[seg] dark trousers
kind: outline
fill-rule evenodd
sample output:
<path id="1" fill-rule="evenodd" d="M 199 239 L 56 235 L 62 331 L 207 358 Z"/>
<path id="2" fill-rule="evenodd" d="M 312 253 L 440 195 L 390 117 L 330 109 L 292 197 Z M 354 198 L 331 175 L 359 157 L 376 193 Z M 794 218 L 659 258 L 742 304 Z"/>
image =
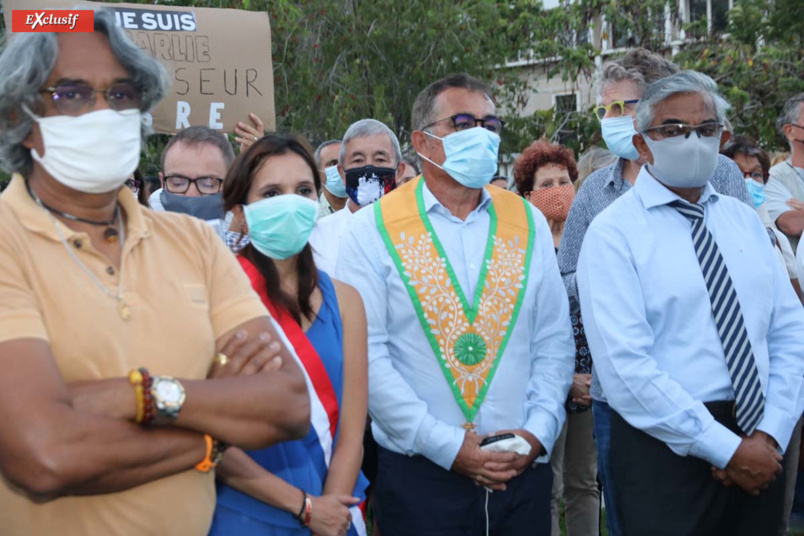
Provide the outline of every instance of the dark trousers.
<path id="1" fill-rule="evenodd" d="M 506 491 L 487 493 L 486 489 L 478 486 L 470 479 L 442 468 L 422 456 L 407 457 L 379 447 L 379 470 L 374 493 L 376 520 L 382 536 L 481 536 L 486 534 L 487 510 L 488 516 L 489 534 L 499 536 L 549 536 L 551 528 L 550 504 L 552 481 L 552 470 L 550 464 L 540 464 L 508 482 Z"/>
<path id="2" fill-rule="evenodd" d="M 752 497 L 735 485 L 728 487 L 713 479 L 709 463 L 698 458 L 677 456 L 666 444 L 631 426 L 617 413 L 613 411 L 611 427 L 611 459 L 612 479 L 623 536 L 757 536 L 777 534 L 781 523 L 784 500 L 785 480 L 783 475 L 758 497 Z M 734 432 L 740 433 L 732 413 L 733 402 L 716 402 L 705 404 L 716 420 Z"/>

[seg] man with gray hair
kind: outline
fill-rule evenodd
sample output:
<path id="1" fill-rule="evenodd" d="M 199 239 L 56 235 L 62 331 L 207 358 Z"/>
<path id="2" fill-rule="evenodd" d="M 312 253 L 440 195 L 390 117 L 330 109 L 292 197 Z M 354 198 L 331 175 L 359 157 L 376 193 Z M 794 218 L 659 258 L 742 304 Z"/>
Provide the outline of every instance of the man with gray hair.
<path id="1" fill-rule="evenodd" d="M 343 180 L 338 169 L 339 156 L 342 144 L 341 140 L 329 140 L 320 144 L 314 152 L 314 159 L 321 175 L 323 188 L 319 198 L 319 218 L 325 217 L 345 208 L 348 197 Z"/>
<path id="2" fill-rule="evenodd" d="M 558 253 L 558 263 L 570 300 L 572 313 L 578 313 L 576 274 L 578 259 L 587 229 L 595 217 L 633 187 L 645 162 L 634 145 L 636 106 L 651 84 L 678 72 L 678 66 L 661 56 L 642 48 L 629 50 L 622 58 L 605 63 L 596 82 L 600 103 L 596 110 L 601 126 L 604 140 L 609 150 L 619 157 L 613 164 L 593 172 L 578 189 L 567 219 Z M 609 474 L 609 433 L 611 412 L 593 367 L 592 381 L 589 393 L 594 401 L 592 405 L 594 436 L 598 457 L 598 469 L 606 506 L 606 519 L 610 536 L 622 536 L 618 521 L 616 499 L 611 492 L 613 487 Z M 711 184 L 718 193 L 734 197 L 753 207 L 742 174 L 734 162 L 722 155 L 717 162 L 717 167 L 711 177 Z"/>
<path id="3" fill-rule="evenodd" d="M 353 214 L 362 208 L 373 203 L 396 187 L 396 179 L 404 173 L 406 165 L 402 160 L 399 142 L 393 131 L 381 122 L 374 119 L 362 119 L 352 124 L 347 130 L 341 143 L 337 167 L 337 172 L 342 179 L 345 192 L 348 196 L 345 208 L 320 220 L 316 225 L 310 239 L 315 255 L 317 268 L 334 275 L 339 255 L 340 238 L 352 220 Z"/>
<path id="4" fill-rule="evenodd" d="M 796 249 L 804 228 L 804 93 L 800 93 L 786 101 L 781 114 L 777 119 L 777 129 L 787 140 L 790 147 L 790 158 L 770 169 L 770 178 L 765 188 L 767 208 L 771 218 L 777 225 L 779 229 L 787 235 L 794 250 Z"/>
<path id="5" fill-rule="evenodd" d="M 710 77 L 686 70 L 654 83 L 642 96 L 636 110 L 635 146 L 645 163 L 633 188 L 592 221 L 581 251 L 577 279 L 588 344 L 595 359 L 597 375 L 613 411 L 611 426 L 611 473 L 622 531 L 630 535 L 727 534 L 742 535 L 775 534 L 779 531 L 784 494 L 782 456 L 804 404 L 804 339 L 804 313 L 755 211 L 732 198 L 718 194 L 709 182 L 718 165 L 718 148 L 725 137 L 723 123 L 728 106 Z"/>
<path id="6" fill-rule="evenodd" d="M 145 209 L 124 184 L 140 160 L 144 114 L 169 92 L 170 78 L 165 68 L 130 41 L 108 8 L 94 11 L 94 32 L 18 33 L 0 51 L 0 162 L 14 177 L 0 199 L 0 355 L 4 370 L 0 378 L 0 529 L 4 535 L 61 535 L 158 534 L 168 536 L 204 536 L 209 534 L 215 503 L 214 467 L 223 453 L 223 444 L 257 449 L 306 436 L 310 424 L 309 403 L 304 377 L 289 343 L 272 351 L 266 339 L 283 340 L 239 264 L 207 226 L 194 218 Z M 267 355 L 250 351 L 255 342 Z M 282 363 L 269 364 L 278 350 Z"/>

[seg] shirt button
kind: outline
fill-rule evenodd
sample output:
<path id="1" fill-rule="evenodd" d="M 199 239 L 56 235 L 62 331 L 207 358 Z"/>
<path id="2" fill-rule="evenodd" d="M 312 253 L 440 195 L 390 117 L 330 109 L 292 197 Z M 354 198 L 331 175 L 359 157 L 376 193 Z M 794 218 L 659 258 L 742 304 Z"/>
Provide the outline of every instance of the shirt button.
<path id="1" fill-rule="evenodd" d="M 473 263 L 471 263 L 470 266 L 471 269 L 475 269 L 475 264 Z"/>
<path id="2" fill-rule="evenodd" d="M 112 266 L 108 266 L 106 270 L 109 275 L 112 276 L 115 274 L 115 271 L 113 267 Z"/>

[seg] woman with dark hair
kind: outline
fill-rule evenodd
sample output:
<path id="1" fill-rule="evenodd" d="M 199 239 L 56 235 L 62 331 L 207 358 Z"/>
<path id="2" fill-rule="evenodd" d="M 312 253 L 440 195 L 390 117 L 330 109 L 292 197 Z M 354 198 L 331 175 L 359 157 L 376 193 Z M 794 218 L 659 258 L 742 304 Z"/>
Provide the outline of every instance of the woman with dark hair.
<path id="1" fill-rule="evenodd" d="M 321 183 L 317 167 L 305 143 L 297 138 L 271 135 L 257 141 L 237 158 L 226 177 L 223 194 L 225 210 L 234 212 L 236 221 L 250 240 L 237 257 L 254 287 L 295 348 L 307 376 L 311 399 L 311 430 L 306 438 L 255 451 L 230 450 L 218 470 L 219 490 L 212 535 L 299 535 L 312 533 L 323 536 L 365 533 L 362 516 L 356 505 L 362 501 L 367 482 L 360 472 L 363 436 L 367 410 L 367 347 L 366 316 L 360 296 L 354 288 L 335 280 L 316 268 L 308 240 L 316 220 Z"/>

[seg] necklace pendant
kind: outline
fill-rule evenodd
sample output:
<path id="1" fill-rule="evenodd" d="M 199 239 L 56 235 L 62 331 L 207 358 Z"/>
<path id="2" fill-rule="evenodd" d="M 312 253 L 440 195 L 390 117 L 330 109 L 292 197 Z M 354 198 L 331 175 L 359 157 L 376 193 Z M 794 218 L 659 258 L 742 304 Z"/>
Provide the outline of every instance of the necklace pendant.
<path id="1" fill-rule="evenodd" d="M 119 302 L 119 306 L 118 308 L 120 316 L 123 321 L 129 321 L 132 315 L 131 309 L 122 297 Z"/>
<path id="2" fill-rule="evenodd" d="M 462 427 L 467 431 L 471 431 L 475 430 L 476 426 L 476 425 L 472 423 L 467 422 L 462 425 Z"/>
<path id="3" fill-rule="evenodd" d="M 119 241 L 119 234 L 118 230 L 112 227 L 109 227 L 104 231 L 103 236 L 106 242 L 111 243 L 115 243 Z"/>

